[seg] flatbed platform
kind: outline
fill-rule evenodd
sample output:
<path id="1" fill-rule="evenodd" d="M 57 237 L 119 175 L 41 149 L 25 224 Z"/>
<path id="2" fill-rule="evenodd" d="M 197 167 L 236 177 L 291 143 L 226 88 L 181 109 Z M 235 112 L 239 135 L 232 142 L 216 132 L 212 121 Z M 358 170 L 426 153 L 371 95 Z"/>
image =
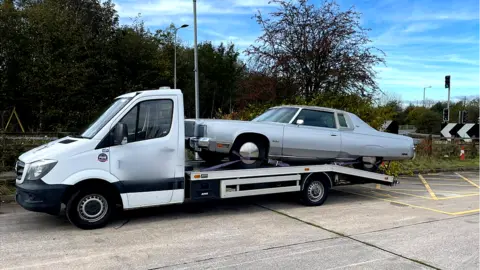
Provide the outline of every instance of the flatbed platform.
<path id="1" fill-rule="evenodd" d="M 196 161 L 188 162 L 186 173 L 187 177 L 192 189 L 189 191 L 191 199 L 210 198 L 226 198 L 286 192 L 297 192 L 303 190 L 305 182 L 311 177 L 316 177 L 318 176 L 328 182 L 330 188 L 334 186 L 373 183 L 392 186 L 398 183 L 393 176 L 333 164 L 315 165 L 303 165 L 279 167 L 272 166 L 253 169 L 243 169 L 221 168 L 214 170 L 202 171 L 208 168 L 204 163 Z"/>

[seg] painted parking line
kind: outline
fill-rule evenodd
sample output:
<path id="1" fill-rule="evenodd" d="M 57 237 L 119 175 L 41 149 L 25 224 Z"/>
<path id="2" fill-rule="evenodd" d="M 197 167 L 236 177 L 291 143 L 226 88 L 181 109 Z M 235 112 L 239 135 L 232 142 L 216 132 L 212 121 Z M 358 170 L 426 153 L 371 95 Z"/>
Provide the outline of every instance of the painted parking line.
<path id="1" fill-rule="evenodd" d="M 359 193 L 355 192 L 342 190 L 338 190 L 338 191 L 352 194 L 376 199 L 388 202 L 397 204 L 425 210 L 427 210 L 448 215 L 453 216 L 468 214 L 473 213 L 480 212 L 480 209 L 476 209 L 464 211 L 456 212 L 449 212 L 436 209 L 432 208 L 415 205 L 399 201 L 397 201 L 385 198 L 381 198 L 369 195 Z"/>
<path id="2" fill-rule="evenodd" d="M 424 176 L 425 179 L 429 181 L 435 181 L 444 182 L 453 181 L 457 181 L 461 180 L 460 178 L 459 180 L 458 176 L 456 177 L 444 178 L 430 177 Z"/>
<path id="3" fill-rule="evenodd" d="M 439 183 L 435 183 L 429 182 L 429 185 L 432 186 L 447 186 L 464 187 L 470 187 L 471 189 L 471 185 L 465 184 L 449 184 Z M 426 180 L 428 180 L 427 178 Z"/>
<path id="4" fill-rule="evenodd" d="M 467 194 L 471 194 L 477 191 L 475 190 L 477 189 L 473 190 L 473 188 L 471 191 L 463 190 L 455 191 L 447 190 L 443 190 L 435 189 L 436 192 L 454 193 Z M 396 191 L 406 191 L 419 192 L 423 192 L 426 190 L 424 189 L 398 189 L 394 188 L 396 189 L 383 189 L 383 191 L 391 191 L 389 190 Z M 432 185 L 431 182 L 430 185 Z"/>
<path id="5" fill-rule="evenodd" d="M 445 200 L 461 198 L 476 196 L 479 196 L 479 193 L 472 193 L 470 194 L 466 194 L 451 196 L 446 197 L 438 198 L 438 200 Z"/>
<path id="6" fill-rule="evenodd" d="M 423 177 L 420 173 L 418 176 L 422 182 L 429 193 L 433 200 L 438 200 L 438 199 L 433 191 L 430 187 L 428 183 Z"/>
<path id="7" fill-rule="evenodd" d="M 386 189 L 382 190 L 382 191 L 405 195 L 413 197 L 420 198 L 428 200 L 434 200 L 433 198 L 414 194 L 403 192 L 397 189 L 393 190 L 384 190 Z M 474 196 L 478 196 L 480 193 L 476 192 L 477 193 L 469 192 L 465 194 L 463 194 L 438 198 L 436 195 L 437 200 L 445 200 L 461 198 Z M 382 196 L 395 198 L 397 197 L 392 196 L 389 194 L 383 194 L 379 192 L 372 191 L 372 193 Z M 437 194 L 440 193 L 448 193 L 457 194 L 460 192 L 456 191 L 443 191 L 437 190 Z M 403 191 L 421 192 L 425 192 L 425 190 L 413 190 L 403 189 Z M 375 189 L 367 187 L 362 187 L 365 188 L 375 190 Z"/>
<path id="8" fill-rule="evenodd" d="M 384 193 L 372 191 L 373 194 L 380 196 L 392 198 L 397 198 L 395 197 L 390 194 L 386 193 L 386 194 Z"/>
<path id="9" fill-rule="evenodd" d="M 458 173 L 454 173 L 461 178 L 477 188 L 480 188 L 479 185 L 478 185 L 469 179 L 463 176 Z"/>

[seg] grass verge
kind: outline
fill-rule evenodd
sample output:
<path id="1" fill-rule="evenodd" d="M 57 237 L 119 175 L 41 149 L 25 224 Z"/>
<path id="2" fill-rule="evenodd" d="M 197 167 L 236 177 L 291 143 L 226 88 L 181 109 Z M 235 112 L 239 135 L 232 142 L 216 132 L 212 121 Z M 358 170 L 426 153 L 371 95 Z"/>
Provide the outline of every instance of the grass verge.
<path id="1" fill-rule="evenodd" d="M 478 157 L 464 160 L 450 158 L 446 158 L 424 157 L 420 156 L 412 160 L 397 162 L 391 162 L 389 166 L 382 167 L 382 170 L 387 174 L 396 176 L 401 175 L 412 175 L 418 173 L 420 173 L 450 171 L 473 170 L 478 170 L 479 168 L 480 161 Z"/>
<path id="2" fill-rule="evenodd" d="M 0 181 L 0 197 L 2 196 L 13 195 L 15 192 L 15 186 L 12 184 L 8 183 L 5 181 Z"/>

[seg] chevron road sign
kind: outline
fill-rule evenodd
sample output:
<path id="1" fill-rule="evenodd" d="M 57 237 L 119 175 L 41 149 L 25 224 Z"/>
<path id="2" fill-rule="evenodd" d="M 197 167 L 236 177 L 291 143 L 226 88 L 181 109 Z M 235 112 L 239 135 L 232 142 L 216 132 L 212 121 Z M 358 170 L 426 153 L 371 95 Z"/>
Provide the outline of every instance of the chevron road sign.
<path id="1" fill-rule="evenodd" d="M 468 130 L 469 132 L 471 128 L 472 129 L 475 125 L 476 124 L 464 124 L 464 126 L 456 133 L 462 138 L 470 138 L 469 134 L 468 136 Z"/>
<path id="2" fill-rule="evenodd" d="M 449 123 L 444 126 L 443 126 L 441 131 L 440 131 L 443 137 L 448 138 L 452 137 L 452 134 L 449 132 L 458 124 L 453 123 Z"/>
<path id="3" fill-rule="evenodd" d="M 473 138 L 473 137 L 478 138 L 480 138 L 480 124 L 477 124 L 473 125 L 468 131 L 467 129 L 467 133 L 468 137 Z"/>
<path id="4" fill-rule="evenodd" d="M 442 125 L 442 129 L 440 132 L 443 137 L 447 138 L 451 138 L 455 137 L 465 139 L 478 138 L 479 136 L 479 124 L 472 124 L 474 123 L 465 124 L 447 123 L 449 124 L 444 124 Z"/>

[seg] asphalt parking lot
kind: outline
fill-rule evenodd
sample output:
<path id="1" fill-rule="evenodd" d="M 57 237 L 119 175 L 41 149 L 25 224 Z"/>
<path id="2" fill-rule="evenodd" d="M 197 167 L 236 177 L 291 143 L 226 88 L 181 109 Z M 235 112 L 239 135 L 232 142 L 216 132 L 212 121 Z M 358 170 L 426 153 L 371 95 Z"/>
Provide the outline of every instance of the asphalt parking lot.
<path id="1" fill-rule="evenodd" d="M 202 269 L 206 268 L 269 269 L 479 269 L 479 172 L 429 174 L 400 178 L 400 184 L 393 187 L 382 186 L 373 184 L 339 187 L 332 191 L 326 203 L 319 207 L 305 207 L 289 196 L 277 195 L 195 204 L 189 204 L 126 212 L 106 228 L 92 231 L 82 231 L 69 224 L 64 217 L 57 217 L 25 211 L 13 203 L 0 205 L 0 269 L 84 269 Z"/>

